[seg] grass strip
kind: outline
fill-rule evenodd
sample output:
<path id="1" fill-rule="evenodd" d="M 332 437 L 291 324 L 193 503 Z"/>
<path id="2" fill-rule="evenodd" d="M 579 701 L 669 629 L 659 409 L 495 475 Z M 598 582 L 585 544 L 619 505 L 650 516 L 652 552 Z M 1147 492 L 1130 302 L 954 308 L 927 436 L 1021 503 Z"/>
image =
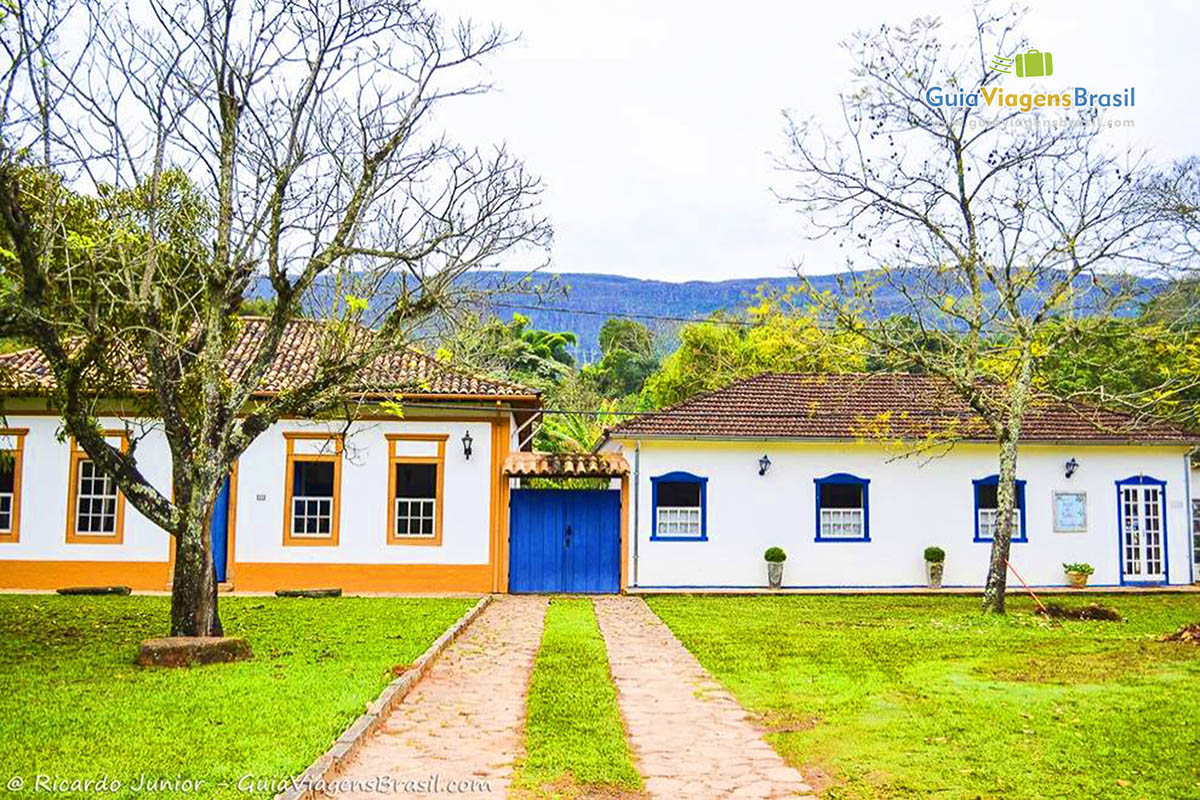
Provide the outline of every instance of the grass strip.
<path id="1" fill-rule="evenodd" d="M 537 655 L 527 701 L 526 744 L 527 756 L 517 770 L 516 785 L 535 794 L 571 796 L 604 788 L 614 791 L 603 796 L 620 796 L 622 790 L 632 793 L 642 788 L 642 780 L 633 763 L 616 700 L 616 691 L 610 675 L 606 650 L 591 599 L 553 598 L 549 605 L 541 645 Z"/>
<path id="2" fill-rule="evenodd" d="M 762 722 L 778 751 L 830 800 L 921 800 L 931 797 L 1007 800 L 1200 797 L 1200 646 L 1157 639 L 1186 623 L 1200 621 L 1200 596 L 1115 594 L 1053 598 L 1076 607 L 1093 600 L 1118 610 L 1126 621 L 1052 621 L 1034 614 L 1030 599 L 1013 591 L 1006 618 L 982 616 L 977 596 L 901 596 L 651 597 L 648 604 L 690 650 Z"/>
<path id="3" fill-rule="evenodd" d="M 471 599 L 346 598 L 317 600 L 222 596 L 221 613 L 228 634 L 247 637 L 255 653 L 251 661 L 183 669 L 139 668 L 133 664 L 140 640 L 164 634 L 169 618 L 169 598 L 152 596 L 114 597 L 65 597 L 41 595 L 0 595 L 0 667 L 5 679 L 0 698 L 0 775 L 5 782 L 19 776 L 32 793 L 39 774 L 68 780 L 56 797 L 167 798 L 270 798 L 281 788 L 270 784 L 299 774 L 359 715 L 393 677 L 393 667 L 410 663 L 475 602 Z M 108 777 L 105 789 L 82 783 Z"/>

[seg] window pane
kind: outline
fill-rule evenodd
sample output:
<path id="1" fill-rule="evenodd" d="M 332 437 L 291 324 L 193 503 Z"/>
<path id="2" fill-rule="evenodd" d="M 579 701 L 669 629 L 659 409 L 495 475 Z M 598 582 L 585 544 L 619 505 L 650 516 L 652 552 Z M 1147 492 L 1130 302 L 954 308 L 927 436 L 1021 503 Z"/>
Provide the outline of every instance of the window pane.
<path id="1" fill-rule="evenodd" d="M 976 485 L 977 504 L 980 509 L 994 509 L 998 508 L 998 488 L 996 484 L 988 485 Z"/>
<path id="2" fill-rule="evenodd" d="M 437 464 L 419 464 L 397 463 L 395 467 L 396 479 L 396 497 L 431 498 L 436 497 L 437 473 Z"/>
<path id="3" fill-rule="evenodd" d="M 329 461 L 295 461 L 293 477 L 293 495 L 305 497 L 333 497 L 334 463 Z"/>
<path id="4" fill-rule="evenodd" d="M 658 482 L 657 487 L 657 502 L 659 506 L 677 507 L 700 507 L 701 487 L 699 483 L 691 482 Z"/>
<path id="5" fill-rule="evenodd" d="M 822 509 L 831 508 L 862 508 L 862 486 L 858 484 L 830 483 L 821 483 L 820 488 L 820 504 Z"/>
<path id="6" fill-rule="evenodd" d="M 977 503 L 979 509 L 994 509 L 998 508 L 998 486 L 994 483 L 989 484 L 975 484 L 975 490 Z M 1019 483 L 1015 488 L 1014 501 L 1016 509 L 1023 508 L 1024 493 Z"/>
<path id="7" fill-rule="evenodd" d="M 0 454 L 0 494 L 12 494 L 14 487 L 14 474 L 15 462 L 11 453 Z"/>

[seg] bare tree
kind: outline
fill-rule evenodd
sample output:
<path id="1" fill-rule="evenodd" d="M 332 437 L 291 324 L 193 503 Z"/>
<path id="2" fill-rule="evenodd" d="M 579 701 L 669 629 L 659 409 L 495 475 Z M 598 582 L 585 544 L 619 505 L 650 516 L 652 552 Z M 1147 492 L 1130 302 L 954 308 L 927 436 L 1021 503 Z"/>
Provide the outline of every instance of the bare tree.
<path id="1" fill-rule="evenodd" d="M 80 0 L 61 4 L 19 0 L 0 30 L 9 61 L 4 75 L 0 162 L 0 225 L 12 252 L 5 302 L 9 331 L 27 338 L 48 360 L 56 387 L 50 396 L 69 434 L 142 514 L 173 536 L 176 554 L 170 631 L 176 635 L 208 635 L 220 632 L 209 532 L 211 505 L 237 456 L 280 417 L 330 414 L 360 387 L 362 367 L 406 342 L 420 322 L 451 307 L 479 282 L 458 280 L 466 272 L 518 256 L 541 258 L 550 230 L 537 211 L 539 185 L 503 147 L 487 152 L 458 145 L 436 127 L 436 108 L 488 90 L 479 64 L 510 40 L 502 30 L 449 25 L 419 3 L 400 0 Z M 172 455 L 171 497 L 145 479 L 135 446 L 126 453 L 106 442 L 97 418 L 116 409 L 161 425 Z M 264 399 L 259 392 L 290 320 L 301 311 L 322 321 L 320 353 L 304 383 Z M 244 371 L 227 373 L 241 302 L 255 293 L 274 301 L 264 334 Z M 113 399 L 134 370 L 145 374 L 146 392 L 115 406 Z"/>
<path id="2" fill-rule="evenodd" d="M 804 217 L 812 236 L 839 239 L 852 254 L 850 276 L 839 293 L 813 294 L 828 316 L 870 341 L 894 365 L 938 375 L 978 414 L 979 429 L 947 430 L 946 438 L 994 439 L 999 453 L 997 526 L 983 600 L 984 610 L 1003 613 L 1015 498 L 1015 481 L 1022 422 L 1033 396 L 1039 361 L 1083 315 L 1126 309 L 1139 295 L 1138 276 L 1171 267 L 1177 253 L 1159 245 L 1170 217 L 1143 192 L 1154 176 L 1145 156 L 1107 146 L 1105 121 L 1093 108 L 1040 108 L 1063 99 L 1053 88 L 1031 83 L 1015 88 L 1012 77 L 992 70 L 991 60 L 1026 48 L 1016 32 L 1022 13 L 976 7 L 973 39 L 968 47 L 945 46 L 938 38 L 939 21 L 924 18 L 905 28 L 883 27 L 854 36 L 845 46 L 854 60 L 852 87 L 842 96 L 843 124 L 836 134 L 825 133 L 816 123 L 788 116 L 786 153 L 778 159 L 787 185 L 777 193 Z M 1032 104 L 1036 91 L 1058 95 L 1055 100 Z M 1022 111 L 1020 92 L 1029 92 L 1029 111 Z M 1006 104 L 1004 94 L 1017 94 L 1015 106 Z"/>

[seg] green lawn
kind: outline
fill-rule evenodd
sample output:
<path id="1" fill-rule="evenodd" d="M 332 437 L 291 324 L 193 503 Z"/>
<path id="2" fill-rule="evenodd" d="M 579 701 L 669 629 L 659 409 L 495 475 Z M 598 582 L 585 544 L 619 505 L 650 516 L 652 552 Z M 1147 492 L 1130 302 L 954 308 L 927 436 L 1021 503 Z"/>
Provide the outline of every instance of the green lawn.
<path id="1" fill-rule="evenodd" d="M 1127 622 L 1068 622 L 1057 626 L 1031 615 L 1031 600 L 1013 598 L 1007 618 L 983 618 L 976 598 L 895 596 L 651 597 L 649 604 L 694 654 L 771 730 L 770 740 L 790 763 L 817 777 L 825 798 L 1154 798 L 1200 798 L 1200 646 L 1155 641 L 1157 636 L 1200 619 L 1200 595 L 1110 595 L 1098 599 L 1125 614 Z"/>
<path id="2" fill-rule="evenodd" d="M 244 597 L 220 599 L 226 632 L 247 637 L 256 653 L 251 661 L 178 670 L 139 668 L 132 663 L 140 640 L 163 634 L 168 622 L 168 597 L 64 597 L 40 595 L 0 595 L 0 668 L 4 688 L 0 695 L 0 787 L 16 775 L 25 778 L 29 790 L 37 773 L 68 779 L 118 779 L 124 788 L 108 797 L 270 797 L 270 789 L 247 794 L 236 785 L 243 776 L 282 780 L 301 772 L 365 707 L 392 677 L 392 667 L 410 662 L 475 602 L 469 599 L 410 599 L 354 598 L 314 600 Z M 199 792 L 131 792 L 128 787 L 142 776 L 164 779 L 188 778 L 205 782 Z M 55 796 L 94 796 L 83 791 Z"/>
<path id="3" fill-rule="evenodd" d="M 536 658 L 527 701 L 526 744 L 527 756 L 518 767 L 515 785 L 525 793 L 540 796 L 600 796 L 613 798 L 638 792 L 642 781 L 631 760 L 608 666 L 607 654 L 590 599 L 556 598 L 550 601 L 542 642 Z"/>

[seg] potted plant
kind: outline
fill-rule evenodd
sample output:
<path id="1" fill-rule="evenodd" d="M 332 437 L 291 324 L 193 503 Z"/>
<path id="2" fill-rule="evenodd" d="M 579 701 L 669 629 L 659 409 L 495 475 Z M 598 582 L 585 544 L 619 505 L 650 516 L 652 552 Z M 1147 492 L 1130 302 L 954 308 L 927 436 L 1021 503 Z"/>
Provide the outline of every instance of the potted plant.
<path id="1" fill-rule="evenodd" d="M 1089 576 L 1094 573 L 1094 567 L 1087 563 L 1080 562 L 1078 563 L 1064 563 L 1063 567 L 1071 587 L 1078 589 L 1086 588 Z"/>
<path id="2" fill-rule="evenodd" d="M 767 563 L 768 584 L 770 588 L 776 589 L 781 588 L 783 572 L 783 563 L 786 559 L 786 553 L 782 548 L 773 546 L 767 549 L 764 554 L 764 558 Z"/>
<path id="3" fill-rule="evenodd" d="M 941 547 L 931 546 L 924 549 L 924 559 L 926 564 L 927 584 L 928 588 L 933 589 L 940 589 L 942 584 L 945 553 Z"/>

